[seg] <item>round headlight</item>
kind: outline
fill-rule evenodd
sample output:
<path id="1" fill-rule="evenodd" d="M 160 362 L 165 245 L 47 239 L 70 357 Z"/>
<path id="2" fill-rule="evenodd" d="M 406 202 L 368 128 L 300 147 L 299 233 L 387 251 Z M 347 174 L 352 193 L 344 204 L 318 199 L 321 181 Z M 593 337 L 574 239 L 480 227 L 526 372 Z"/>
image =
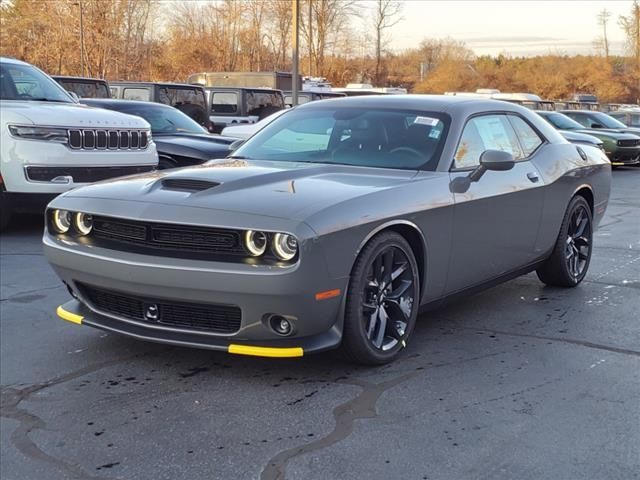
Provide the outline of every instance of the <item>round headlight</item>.
<path id="1" fill-rule="evenodd" d="M 71 212 L 64 210 L 55 209 L 53 212 L 52 221 L 52 225 L 57 234 L 58 233 L 63 234 L 68 232 L 71 225 L 72 218 Z"/>
<path id="2" fill-rule="evenodd" d="M 267 245 L 267 238 L 265 232 L 255 231 L 250 230 L 245 232 L 244 241 L 245 239 L 245 245 L 247 249 L 252 256 L 259 256 L 265 253 Z"/>
<path id="3" fill-rule="evenodd" d="M 91 232 L 92 228 L 92 216 L 88 214 L 82 213 L 76 213 L 74 216 L 74 226 L 78 233 L 83 235 L 87 235 Z"/>
<path id="4" fill-rule="evenodd" d="M 293 259 L 297 255 L 298 247 L 297 240 L 291 235 L 283 233 L 276 233 L 273 238 L 273 248 L 274 252 L 279 259 L 286 261 Z"/>

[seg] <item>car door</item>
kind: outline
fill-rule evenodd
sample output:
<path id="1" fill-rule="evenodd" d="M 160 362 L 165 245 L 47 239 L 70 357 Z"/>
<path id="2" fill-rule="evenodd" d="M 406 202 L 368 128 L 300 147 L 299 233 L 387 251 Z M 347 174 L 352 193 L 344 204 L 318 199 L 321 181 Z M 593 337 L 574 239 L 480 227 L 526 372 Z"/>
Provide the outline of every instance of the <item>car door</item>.
<path id="1" fill-rule="evenodd" d="M 459 141 L 450 177 L 466 176 L 479 165 L 480 155 L 488 149 L 507 151 L 512 154 L 516 161 L 514 167 L 507 171 L 486 171 L 479 181 L 473 182 L 465 193 L 454 193 L 454 213 L 452 249 L 447 287 L 448 294 L 479 284 L 520 268 L 532 262 L 536 255 L 534 249 L 542 215 L 543 199 L 543 181 L 537 169 L 531 160 L 544 142 L 542 138 L 528 123 L 518 116 L 514 116 L 513 124 L 510 119 L 511 115 L 494 113 L 475 116 L 468 120 Z M 514 125 L 525 132 L 521 141 L 516 134 Z"/>

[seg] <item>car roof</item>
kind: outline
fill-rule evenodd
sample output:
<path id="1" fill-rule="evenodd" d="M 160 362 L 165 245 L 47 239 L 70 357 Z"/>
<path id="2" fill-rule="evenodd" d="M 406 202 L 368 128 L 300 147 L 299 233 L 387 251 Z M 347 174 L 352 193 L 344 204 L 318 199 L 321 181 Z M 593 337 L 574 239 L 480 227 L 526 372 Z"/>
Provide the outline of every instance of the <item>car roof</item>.
<path id="1" fill-rule="evenodd" d="M 120 99 L 106 98 L 82 98 L 80 103 L 84 103 L 91 106 L 109 106 L 115 108 L 119 106 L 133 106 L 157 108 L 168 108 L 173 109 L 174 107 L 156 102 L 142 101 Z"/>
<path id="2" fill-rule="evenodd" d="M 531 112 L 531 110 L 516 104 L 499 100 L 460 96 L 410 94 L 402 95 L 375 95 L 344 97 L 324 100 L 320 102 L 309 102 L 297 107 L 301 109 L 322 109 L 336 106 L 370 108 L 382 108 L 431 111 L 438 111 L 453 114 L 467 114 L 479 112 L 501 111 L 524 112 Z"/>
<path id="3" fill-rule="evenodd" d="M 26 62 L 22 61 L 9 57 L 0 57 L 0 62 L 5 63 L 20 65 L 26 65 L 30 66 L 30 64 Z"/>
<path id="4" fill-rule="evenodd" d="M 103 82 L 107 83 L 105 79 L 89 77 L 74 76 L 52 75 L 51 76 L 52 78 L 57 79 L 70 80 L 82 82 L 82 81 L 95 82 Z"/>
<path id="5" fill-rule="evenodd" d="M 124 86 L 128 85 L 143 86 L 161 86 L 172 87 L 191 88 L 195 88 L 199 89 L 204 88 L 200 85 L 184 83 L 160 82 L 149 82 L 127 81 L 110 81 L 109 84 L 116 86 Z"/>

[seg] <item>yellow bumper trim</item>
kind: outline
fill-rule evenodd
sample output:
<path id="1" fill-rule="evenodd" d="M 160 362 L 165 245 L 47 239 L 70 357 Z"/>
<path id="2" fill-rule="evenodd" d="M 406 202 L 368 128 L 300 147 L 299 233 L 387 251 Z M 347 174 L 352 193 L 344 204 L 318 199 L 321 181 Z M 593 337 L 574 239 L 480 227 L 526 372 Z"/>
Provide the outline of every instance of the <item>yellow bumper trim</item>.
<path id="1" fill-rule="evenodd" d="M 280 348 L 264 347 L 243 345 L 233 344 L 228 345 L 228 353 L 235 354 L 255 356 L 266 357 L 288 358 L 295 357 L 302 357 L 304 353 L 302 347 Z"/>
<path id="2" fill-rule="evenodd" d="M 82 324 L 83 316 L 75 314 L 66 310 L 62 306 L 58 306 L 56 312 L 59 317 L 63 319 L 72 323 L 78 324 Z"/>

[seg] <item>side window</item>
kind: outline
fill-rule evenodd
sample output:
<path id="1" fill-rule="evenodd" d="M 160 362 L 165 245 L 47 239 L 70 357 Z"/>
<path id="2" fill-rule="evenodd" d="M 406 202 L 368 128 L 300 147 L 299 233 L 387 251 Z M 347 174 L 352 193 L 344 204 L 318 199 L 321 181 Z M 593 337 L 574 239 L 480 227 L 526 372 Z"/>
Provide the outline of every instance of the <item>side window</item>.
<path id="1" fill-rule="evenodd" d="M 509 118 L 519 140 L 525 157 L 530 156 L 543 142 L 543 141 L 533 128 L 525 121 L 520 117 L 513 115 L 509 115 Z"/>
<path id="2" fill-rule="evenodd" d="M 145 101 L 150 101 L 150 93 L 148 89 L 142 88 L 124 88 L 123 95 L 124 99 L 132 100 Z"/>
<path id="3" fill-rule="evenodd" d="M 518 142 L 516 135 L 507 118 L 506 115 L 485 115 L 473 118 L 467 122 L 463 131 L 455 156 L 455 168 L 468 168 L 477 166 L 481 155 L 484 151 L 489 149 L 505 151 L 511 153 L 516 160 L 524 158 L 524 154 Z"/>
<path id="4" fill-rule="evenodd" d="M 211 112 L 226 114 L 232 114 L 237 113 L 238 108 L 238 97 L 236 92 L 214 92 L 212 96 Z"/>

